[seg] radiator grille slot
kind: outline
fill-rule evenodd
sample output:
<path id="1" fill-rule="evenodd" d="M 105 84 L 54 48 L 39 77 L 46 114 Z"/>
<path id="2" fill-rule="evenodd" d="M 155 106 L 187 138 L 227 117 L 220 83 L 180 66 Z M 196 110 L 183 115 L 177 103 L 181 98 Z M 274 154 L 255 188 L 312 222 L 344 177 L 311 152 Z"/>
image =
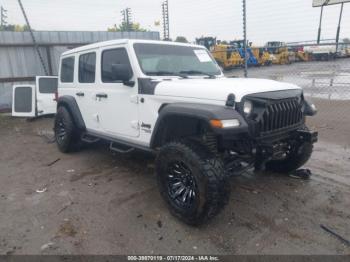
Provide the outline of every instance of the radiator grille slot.
<path id="1" fill-rule="evenodd" d="M 302 112 L 300 103 L 295 99 L 290 99 L 267 105 L 259 122 L 259 127 L 261 134 L 268 133 L 300 124 L 303 118 L 303 114 Z"/>

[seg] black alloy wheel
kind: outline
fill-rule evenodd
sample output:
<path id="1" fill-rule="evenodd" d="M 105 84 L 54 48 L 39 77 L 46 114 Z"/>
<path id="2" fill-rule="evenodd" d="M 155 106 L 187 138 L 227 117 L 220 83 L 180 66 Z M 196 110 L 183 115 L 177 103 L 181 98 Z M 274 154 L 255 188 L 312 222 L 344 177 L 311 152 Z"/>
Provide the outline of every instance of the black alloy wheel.
<path id="1" fill-rule="evenodd" d="M 195 203 L 195 198 L 197 193 L 198 195 L 196 182 L 191 170 L 185 163 L 177 161 L 169 163 L 168 168 L 167 180 L 168 188 L 168 194 L 171 199 L 181 208 L 187 208 L 191 209 L 191 208 Z"/>

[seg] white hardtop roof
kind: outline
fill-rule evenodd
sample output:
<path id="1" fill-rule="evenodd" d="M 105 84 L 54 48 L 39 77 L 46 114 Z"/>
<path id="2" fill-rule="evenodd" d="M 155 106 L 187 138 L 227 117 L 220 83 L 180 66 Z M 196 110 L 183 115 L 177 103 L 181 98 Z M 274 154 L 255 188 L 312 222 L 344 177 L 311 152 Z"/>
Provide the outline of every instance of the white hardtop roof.
<path id="1" fill-rule="evenodd" d="M 63 53 L 62 56 L 65 56 L 80 52 L 83 52 L 88 50 L 95 49 L 102 47 L 117 45 L 127 44 L 131 45 L 135 43 L 142 43 L 170 45 L 184 46 L 188 46 L 200 48 L 205 48 L 204 46 L 186 43 L 182 43 L 167 41 L 147 40 L 141 40 L 121 39 L 116 39 L 118 40 L 114 40 L 99 42 L 87 45 L 72 49 Z"/>

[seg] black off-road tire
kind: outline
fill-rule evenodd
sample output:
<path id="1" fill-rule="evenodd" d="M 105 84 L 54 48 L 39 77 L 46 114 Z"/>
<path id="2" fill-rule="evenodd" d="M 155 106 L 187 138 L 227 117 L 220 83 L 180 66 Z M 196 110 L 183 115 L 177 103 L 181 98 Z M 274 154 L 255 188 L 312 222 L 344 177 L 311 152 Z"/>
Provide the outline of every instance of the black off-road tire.
<path id="1" fill-rule="evenodd" d="M 281 160 L 273 160 L 266 163 L 266 170 L 269 171 L 277 172 L 282 173 L 286 173 L 291 172 L 296 170 L 305 164 L 310 158 L 312 154 L 313 150 L 313 144 L 308 142 L 304 142 L 298 146 L 291 152 L 287 156 L 285 159 Z"/>
<path id="2" fill-rule="evenodd" d="M 56 143 L 58 147 L 61 152 L 66 153 L 78 150 L 81 145 L 80 133 L 78 129 L 77 129 L 75 125 L 72 117 L 68 110 L 64 106 L 60 106 L 57 110 L 57 113 L 55 117 L 54 130 Z"/>
<path id="3" fill-rule="evenodd" d="M 203 145 L 197 142 L 191 141 L 179 141 L 168 143 L 161 148 L 156 160 L 156 167 L 157 179 L 160 192 L 167 204 L 172 214 L 184 222 L 190 225 L 198 225 L 206 222 L 218 214 L 228 202 L 230 193 L 230 184 L 225 175 L 222 161 L 219 159 Z M 186 208 L 178 205 L 176 201 L 171 195 L 171 190 L 169 184 L 169 166 L 177 161 L 183 163 L 189 170 L 195 184 L 196 192 L 192 199 L 193 204 Z"/>

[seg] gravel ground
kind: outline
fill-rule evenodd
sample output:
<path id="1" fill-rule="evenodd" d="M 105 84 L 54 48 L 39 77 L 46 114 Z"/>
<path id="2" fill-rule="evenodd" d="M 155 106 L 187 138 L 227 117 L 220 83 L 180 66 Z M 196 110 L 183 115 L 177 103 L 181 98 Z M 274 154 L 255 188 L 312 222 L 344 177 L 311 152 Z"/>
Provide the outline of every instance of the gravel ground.
<path id="1" fill-rule="evenodd" d="M 350 254 L 350 247 L 320 228 L 320 223 L 325 225 L 344 237 L 350 239 L 350 153 L 348 135 L 349 129 L 321 129 L 321 141 L 316 146 L 312 159 L 306 166 L 314 172 L 310 181 L 302 180 L 276 174 L 256 173 L 249 172 L 231 180 L 232 194 L 229 204 L 223 212 L 207 225 L 197 228 L 184 225 L 170 215 L 157 190 L 152 156 L 141 153 L 122 155 L 111 153 L 103 143 L 72 154 L 61 154 L 51 140 L 53 119 L 43 118 L 31 122 L 0 115 L 0 208 L 0 254 L 271 254 Z M 320 117 L 310 124 L 316 126 L 332 125 Z"/>

